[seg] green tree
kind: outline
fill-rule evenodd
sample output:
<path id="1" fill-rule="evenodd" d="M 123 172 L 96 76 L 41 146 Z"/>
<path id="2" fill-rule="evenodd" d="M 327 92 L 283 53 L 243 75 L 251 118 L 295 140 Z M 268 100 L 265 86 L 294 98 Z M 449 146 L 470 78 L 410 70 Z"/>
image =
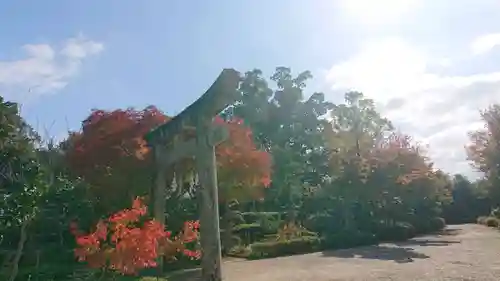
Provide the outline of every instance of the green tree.
<path id="1" fill-rule="evenodd" d="M 461 174 L 454 174 L 452 182 L 452 201 L 444 206 L 444 217 L 448 223 L 474 223 L 478 217 L 488 215 L 491 209 L 489 199 L 486 194 L 479 186 L 479 182 L 472 182 L 465 176 Z"/>
<path id="2" fill-rule="evenodd" d="M 272 186 L 267 190 L 266 203 L 270 208 L 274 206 L 282 210 L 291 210 L 300 204 L 304 187 L 308 185 L 318 185 L 324 180 L 326 173 L 327 154 L 324 144 L 323 132 L 327 122 L 321 118 L 334 106 L 325 100 L 324 93 L 314 93 L 308 98 L 304 98 L 306 83 L 312 76 L 309 71 L 305 71 L 294 77 L 290 68 L 278 67 L 270 79 L 277 85 L 275 89 L 271 88 L 260 70 L 253 70 L 246 73 L 240 87 L 241 99 L 232 109 L 233 114 L 243 119 L 251 127 L 257 141 L 263 147 L 273 155 L 273 167 Z"/>
<path id="3" fill-rule="evenodd" d="M 473 167 L 484 174 L 488 188 L 489 196 L 491 199 L 493 204 L 497 206 L 500 205 L 500 105 L 495 104 L 480 113 L 482 119 L 485 124 L 484 129 L 480 129 L 475 131 L 469 132 L 470 143 L 466 148 L 468 160 L 470 160 Z"/>
<path id="4" fill-rule="evenodd" d="M 373 187 L 366 184 L 367 172 L 371 172 L 371 163 L 367 162 L 373 152 L 376 145 L 383 140 L 383 135 L 393 129 L 390 121 L 384 118 L 376 111 L 373 100 L 365 98 L 361 92 L 347 92 L 345 96 L 345 103 L 336 105 L 332 108 L 330 126 L 325 133 L 327 140 L 327 145 L 331 152 L 330 157 L 330 175 L 333 180 L 328 187 L 329 193 L 337 202 L 338 209 L 335 215 L 343 218 L 342 224 L 346 227 L 350 227 L 356 217 L 365 217 L 372 213 L 374 197 L 382 194 L 380 188 L 387 188 L 386 183 L 379 183 L 381 186 Z"/>
<path id="5" fill-rule="evenodd" d="M 7 102 L 0 96 L 0 194 L 2 198 L 0 202 L 0 225 L 1 233 L 13 234 L 7 237 L 2 237 L 3 242 L 7 247 L 16 245 L 14 249 L 7 249 L 7 253 L 15 253 L 6 257 L 12 264 L 8 280 L 14 280 L 18 272 L 18 265 L 22 255 L 25 243 L 28 238 L 28 227 L 35 216 L 40 197 L 47 189 L 45 178 L 36 157 L 35 146 L 40 141 L 38 136 L 19 114 L 17 103 Z"/>

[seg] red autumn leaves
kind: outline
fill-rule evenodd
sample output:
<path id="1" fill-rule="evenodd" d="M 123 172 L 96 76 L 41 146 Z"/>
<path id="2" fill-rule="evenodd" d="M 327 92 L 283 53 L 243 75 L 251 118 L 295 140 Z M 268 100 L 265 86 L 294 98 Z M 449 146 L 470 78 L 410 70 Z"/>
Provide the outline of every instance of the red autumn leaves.
<path id="1" fill-rule="evenodd" d="M 331 159 L 333 167 L 338 166 L 340 161 L 345 161 L 340 163 L 344 166 L 344 170 L 349 169 L 354 169 L 363 183 L 372 180 L 380 181 L 384 179 L 394 180 L 397 184 L 408 185 L 417 180 L 425 180 L 433 177 L 432 165 L 426 161 L 428 159 L 422 155 L 422 148 L 418 145 L 413 144 L 410 137 L 399 133 L 393 133 L 382 138 L 368 148 L 362 149 L 361 153 L 355 155 L 351 154 L 333 154 Z"/>
<path id="2" fill-rule="evenodd" d="M 167 121 L 169 118 L 156 108 L 151 106 L 141 110 L 130 109 L 109 111 L 95 110 L 82 123 L 82 131 L 73 133 L 65 142 L 65 155 L 70 171 L 76 176 L 83 177 L 90 186 L 90 194 L 94 202 L 102 205 L 100 210 L 106 212 L 114 211 L 124 208 L 131 199 L 138 195 L 144 195 L 147 191 L 151 181 L 153 160 L 144 140 L 143 135 L 153 128 Z"/>
<path id="3" fill-rule="evenodd" d="M 151 171 L 155 171 L 150 150 L 142 137 L 149 131 L 170 119 L 153 106 L 140 111 L 131 109 L 110 111 L 95 110 L 82 124 L 81 131 L 70 135 L 64 144 L 70 169 L 75 175 L 83 177 L 90 186 L 91 196 L 96 207 L 100 207 L 102 212 L 115 212 L 105 220 L 98 222 L 93 233 L 81 235 L 73 225 L 73 232 L 77 238 L 78 248 L 74 251 L 80 261 L 85 261 L 93 268 L 108 268 L 126 274 L 133 274 L 144 268 L 156 266 L 156 259 L 161 256 L 173 258 L 180 253 L 193 258 L 200 258 L 200 252 L 190 250 L 184 246 L 198 239 L 198 222 L 186 222 L 183 231 L 173 238 L 160 222 L 145 219 L 146 208 L 141 200 L 136 199 L 131 209 L 123 209 L 123 203 L 136 196 L 148 194 L 151 183 Z M 220 144 L 216 149 L 221 200 L 231 199 L 234 194 L 226 190 L 244 189 L 247 197 L 259 198 L 262 194 L 261 189 L 270 185 L 271 157 L 267 152 L 258 149 L 253 141 L 251 130 L 243 124 L 242 120 L 234 119 L 227 121 L 215 117 L 215 124 L 226 126 L 229 132 L 229 139 Z"/>
<path id="4" fill-rule="evenodd" d="M 125 209 L 112 215 L 106 220 L 98 221 L 94 232 L 84 235 L 76 231 L 76 225 L 72 225 L 72 231 L 75 236 L 78 247 L 74 251 L 79 261 L 86 261 L 91 268 L 106 268 L 117 271 L 123 274 L 134 274 L 143 268 L 155 267 L 157 258 L 161 256 L 173 258 L 180 253 L 193 258 L 201 257 L 201 252 L 188 249 L 185 244 L 197 241 L 199 222 L 187 222 L 182 232 L 175 237 L 171 237 L 171 232 L 165 231 L 164 225 L 153 220 L 142 220 L 148 209 L 138 197 L 134 201 L 131 209 Z"/>
<path id="5" fill-rule="evenodd" d="M 66 142 L 66 156 L 73 173 L 84 178 L 92 187 L 92 195 L 109 205 L 116 201 L 118 206 L 122 202 L 126 202 L 135 196 L 147 194 L 151 176 L 154 170 L 151 153 L 143 138 L 144 134 L 170 119 L 154 107 L 148 107 L 141 111 L 131 109 L 110 111 L 96 110 L 84 121 L 80 132 L 72 134 Z M 267 152 L 257 149 L 252 137 L 252 132 L 242 121 L 236 118 L 226 121 L 218 117 L 213 121 L 217 124 L 226 126 L 229 131 L 229 139 L 218 145 L 216 149 L 219 179 L 219 183 L 234 186 L 243 186 L 255 189 L 251 196 L 259 196 L 261 187 L 270 185 L 271 157 Z"/>
<path id="6" fill-rule="evenodd" d="M 226 126 L 229 132 L 229 141 L 224 142 L 216 148 L 216 152 L 218 169 L 218 178 L 220 183 L 219 187 L 222 191 L 220 195 L 220 200 L 241 199 L 241 197 L 255 199 L 262 197 L 262 187 L 266 187 L 270 185 L 271 179 L 271 156 L 266 151 L 258 150 L 254 142 L 251 130 L 243 124 L 243 120 L 235 118 L 225 122 L 222 118 L 218 117 L 213 121 L 217 124 Z"/>

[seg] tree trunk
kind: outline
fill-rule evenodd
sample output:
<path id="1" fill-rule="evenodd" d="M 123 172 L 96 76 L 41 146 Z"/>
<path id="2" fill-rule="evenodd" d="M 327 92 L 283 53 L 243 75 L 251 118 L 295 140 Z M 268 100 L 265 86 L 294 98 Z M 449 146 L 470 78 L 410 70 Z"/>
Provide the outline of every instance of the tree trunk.
<path id="1" fill-rule="evenodd" d="M 9 279 L 7 280 L 12 281 L 16 279 L 18 272 L 20 259 L 21 259 L 24 248 L 25 243 L 27 239 L 27 227 L 29 223 L 29 220 L 25 220 L 22 224 L 21 226 L 20 233 L 20 237 L 17 248 L 15 256 L 13 261 L 12 268 Z"/>

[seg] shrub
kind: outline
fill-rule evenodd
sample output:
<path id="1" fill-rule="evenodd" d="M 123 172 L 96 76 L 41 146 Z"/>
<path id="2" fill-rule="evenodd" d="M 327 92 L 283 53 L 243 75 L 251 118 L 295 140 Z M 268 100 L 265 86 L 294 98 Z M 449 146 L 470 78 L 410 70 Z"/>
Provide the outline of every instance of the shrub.
<path id="1" fill-rule="evenodd" d="M 252 223 L 250 224 L 239 224 L 233 227 L 233 231 L 238 232 L 247 232 L 252 233 L 261 232 L 262 227 L 261 226 L 259 223 Z"/>
<path id="2" fill-rule="evenodd" d="M 276 215 L 263 215 L 258 219 L 257 223 L 261 224 L 263 234 L 274 234 L 278 232 L 279 228 L 282 223 L 282 221 L 278 219 Z"/>
<path id="3" fill-rule="evenodd" d="M 374 244 L 378 242 L 377 236 L 373 233 L 363 232 L 356 229 L 344 229 L 335 233 L 325 236 L 323 243 L 324 248 L 333 249 L 342 249 Z"/>
<path id="4" fill-rule="evenodd" d="M 236 233 L 243 239 L 246 244 L 250 244 L 254 242 L 258 241 L 265 236 L 263 235 L 276 234 L 282 221 L 280 220 L 281 213 L 277 212 L 242 212 L 241 215 L 246 223 L 239 224 L 234 227 L 233 230 Z"/>
<path id="5" fill-rule="evenodd" d="M 249 224 L 257 222 L 262 219 L 277 220 L 281 220 L 282 213 L 278 212 L 244 212 L 240 214 L 244 217 L 245 222 Z"/>
<path id="6" fill-rule="evenodd" d="M 247 258 L 251 253 L 251 248 L 239 245 L 234 247 L 228 252 L 228 256 L 243 258 Z"/>
<path id="7" fill-rule="evenodd" d="M 241 241 L 247 245 L 264 237 L 263 229 L 259 223 L 252 223 L 250 224 L 241 224 L 234 226 L 233 231 L 244 241 Z"/>
<path id="8" fill-rule="evenodd" d="M 174 237 L 170 236 L 172 232 L 164 230 L 164 225 L 154 220 L 146 220 L 140 226 L 139 222 L 144 219 L 147 213 L 147 208 L 143 201 L 138 197 L 133 202 L 131 209 L 124 209 L 97 223 L 95 231 L 88 234 L 81 233 L 75 223 L 70 225 L 71 231 L 76 238 L 77 247 L 74 252 L 79 261 L 84 261 L 93 269 L 111 269 L 125 275 L 132 275 L 143 269 L 151 268 L 156 266 L 156 261 L 161 257 L 172 259 L 180 253 L 189 257 L 198 259 L 201 255 L 200 251 L 189 250 L 186 246 L 198 240 L 198 222 L 186 222 L 184 230 Z"/>
<path id="9" fill-rule="evenodd" d="M 416 232 L 415 228 L 411 223 L 405 222 L 397 222 L 391 225 L 385 224 L 381 224 L 378 228 L 376 234 L 377 238 L 383 241 L 401 241 L 409 239 L 416 236 Z"/>
<path id="10" fill-rule="evenodd" d="M 321 250 L 321 240 L 316 237 L 302 237 L 289 240 L 282 241 L 262 242 L 258 242 L 250 245 L 251 253 L 248 257 L 250 259 L 256 259 L 267 258 L 290 255 L 299 254 L 309 253 Z"/>
<path id="11" fill-rule="evenodd" d="M 336 218 L 329 214 L 324 214 L 320 213 L 322 214 L 317 214 L 311 215 L 305 219 L 303 223 L 306 228 L 319 233 L 322 234 L 332 233 L 341 226 L 337 223 L 338 220 L 334 219 Z"/>
<path id="12" fill-rule="evenodd" d="M 487 216 L 481 216 L 477 218 L 477 223 L 482 225 L 486 225 L 486 222 L 488 218 Z"/>
<path id="13" fill-rule="evenodd" d="M 415 228 L 416 234 L 425 234 L 431 232 L 429 220 L 425 221 L 412 221 L 411 223 Z"/>
<path id="14" fill-rule="evenodd" d="M 430 221 L 430 227 L 431 231 L 436 231 L 444 229 L 446 227 L 446 223 L 444 219 L 440 217 L 433 217 Z"/>
<path id="15" fill-rule="evenodd" d="M 411 220 L 411 222 L 414 226 L 417 234 L 425 234 L 441 230 L 446 226 L 446 223 L 444 219 L 440 217 L 430 217 L 428 218 L 415 219 Z"/>
<path id="16" fill-rule="evenodd" d="M 277 239 L 280 240 L 288 240 L 298 238 L 305 236 L 318 237 L 317 233 L 308 230 L 302 226 L 297 224 L 293 222 L 288 222 L 290 223 L 285 224 L 279 229 L 276 235 Z"/>
<path id="17" fill-rule="evenodd" d="M 499 227 L 500 223 L 499 225 L 499 220 L 497 218 L 493 217 L 488 217 L 485 222 L 486 226 L 491 227 Z"/>

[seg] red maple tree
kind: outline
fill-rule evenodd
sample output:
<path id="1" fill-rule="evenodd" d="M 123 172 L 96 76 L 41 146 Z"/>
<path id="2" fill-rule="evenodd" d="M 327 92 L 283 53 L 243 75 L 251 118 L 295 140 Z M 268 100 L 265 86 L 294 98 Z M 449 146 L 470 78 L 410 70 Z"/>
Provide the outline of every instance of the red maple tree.
<path id="1" fill-rule="evenodd" d="M 91 186 L 91 195 L 95 200 L 96 204 L 101 206 L 102 211 L 108 212 L 124 208 L 123 204 L 138 195 L 143 195 L 148 193 L 154 171 L 153 158 L 143 136 L 152 129 L 166 122 L 170 119 L 155 107 L 151 106 L 141 110 L 130 109 L 109 111 L 95 110 L 83 121 L 81 131 L 73 133 L 65 143 L 66 147 L 66 158 L 71 171 L 77 175 L 83 177 Z M 236 194 L 255 197 L 261 196 L 261 187 L 269 185 L 270 180 L 271 158 L 267 152 L 258 149 L 253 141 L 251 130 L 243 124 L 242 120 L 234 119 L 226 121 L 219 117 L 215 117 L 214 123 L 228 127 L 230 137 L 216 148 L 218 170 L 221 189 L 225 186 L 233 191 L 241 190 Z M 221 191 L 221 199 L 233 197 L 232 193 Z"/>
<path id="2" fill-rule="evenodd" d="M 123 274 L 135 274 L 142 269 L 157 266 L 156 260 L 161 256 L 174 259 L 179 253 L 197 259 L 202 255 L 200 251 L 187 249 L 186 244 L 194 242 L 198 239 L 199 222 L 186 222 L 184 229 L 179 235 L 172 237 L 171 232 L 165 230 L 164 225 L 154 220 L 143 220 L 148 210 L 140 198 L 136 198 L 133 202 L 132 208 L 122 210 L 112 215 L 108 219 L 99 221 L 96 226 L 94 232 L 87 234 L 83 234 L 78 231 L 75 223 L 71 227 L 71 231 L 75 235 L 77 244 L 75 254 L 79 261 L 86 261 L 91 268 L 111 269 Z"/>
<path id="3" fill-rule="evenodd" d="M 219 196 L 222 201 L 226 200 L 246 198 L 257 199 L 263 196 L 262 187 L 268 187 L 271 181 L 271 167 L 272 165 L 270 153 L 257 148 L 253 139 L 252 132 L 250 128 L 244 125 L 243 119 L 233 118 L 229 120 L 224 120 L 220 117 L 216 117 L 213 123 L 225 126 L 229 132 L 229 140 L 220 144 L 216 149 L 217 162 L 218 168 L 218 176 L 220 183 L 219 187 L 221 191 Z"/>
<path id="4" fill-rule="evenodd" d="M 82 123 L 81 131 L 72 133 L 63 144 L 66 151 L 66 161 L 71 171 L 77 176 L 83 177 L 90 185 L 90 194 L 97 206 L 102 206 L 99 210 L 107 212 L 125 208 L 124 202 L 128 202 L 136 196 L 146 194 L 151 184 L 151 178 L 153 174 L 151 154 L 142 136 L 155 127 L 170 119 L 152 105 L 142 110 L 127 109 L 110 111 L 94 110 Z"/>

